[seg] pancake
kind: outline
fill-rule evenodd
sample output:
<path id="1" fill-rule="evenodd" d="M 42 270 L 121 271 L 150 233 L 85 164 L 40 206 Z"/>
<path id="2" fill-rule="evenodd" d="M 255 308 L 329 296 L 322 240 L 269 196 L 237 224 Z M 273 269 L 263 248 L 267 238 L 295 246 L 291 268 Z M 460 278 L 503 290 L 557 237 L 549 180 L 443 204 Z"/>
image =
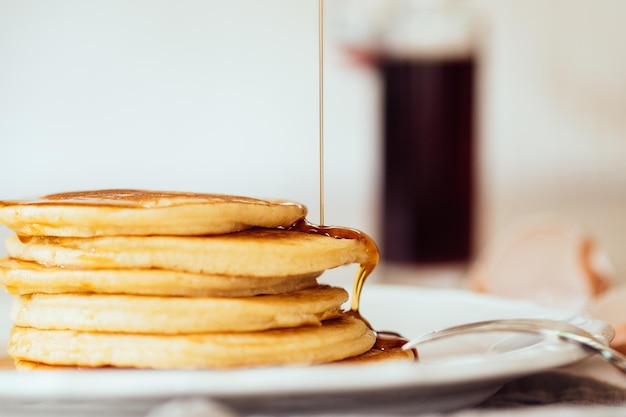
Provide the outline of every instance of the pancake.
<path id="1" fill-rule="evenodd" d="M 229 298 L 220 297 L 206 298 L 166 297 L 127 295 L 77 294 L 34 294 L 15 297 L 12 312 L 12 318 L 15 325 L 40 329 L 146 334 L 189 334 L 213 332 L 244 332 L 303 326 L 321 326 L 321 321 L 340 316 L 340 306 L 348 300 L 348 293 L 342 288 L 321 285 L 316 287 L 285 294 Z"/>
<path id="2" fill-rule="evenodd" d="M 376 347 L 372 347 L 371 349 L 360 355 L 343 359 L 329 363 L 332 365 L 360 365 L 396 361 L 413 361 L 417 360 L 417 355 L 410 350 L 404 350 L 400 347 L 384 350 L 377 349 Z M 57 370 L 80 370 L 95 369 L 91 367 L 81 367 L 62 365 L 52 365 L 36 362 L 21 360 L 16 360 L 13 365 L 18 370 L 48 370 L 52 371 Z"/>
<path id="3" fill-rule="evenodd" d="M 307 365 L 331 362 L 359 355 L 370 350 L 375 341 L 374 332 L 368 328 L 364 322 L 346 313 L 339 318 L 325 321 L 322 326 L 306 326 L 295 328 L 243 333 L 210 333 L 187 335 L 142 335 L 110 333 L 82 332 L 63 330 L 42 330 L 17 326 L 12 329 L 8 352 L 15 360 L 55 365 L 84 366 L 94 367 L 107 366 L 145 368 L 229 368 L 286 365 Z"/>
<path id="4" fill-rule="evenodd" d="M 339 239 L 323 235 L 289 230 L 267 229 L 253 229 L 245 231 L 223 235 L 197 237 L 163 236 L 108 236 L 89 238 L 48 237 L 38 236 L 20 239 L 16 234 L 7 238 L 7 250 L 10 257 L 48 265 L 87 269 L 100 269 L 155 268 L 185 272 L 257 277 L 275 277 L 313 273 L 352 263 L 369 262 L 369 246 L 362 239 Z"/>
<path id="5" fill-rule="evenodd" d="M 237 196 L 183 192 L 170 192 L 124 189 L 73 192 L 49 195 L 33 200 L 0 200 L 0 222 L 20 234 L 36 236 L 78 236 L 82 237 L 112 235 L 197 235 L 230 233 L 247 229 L 254 226 L 270 228 L 287 227 L 305 217 L 307 211 L 305 205 L 281 200 L 266 200 Z"/>
<path id="6" fill-rule="evenodd" d="M 118 367 L 122 368 L 193 369 L 222 369 L 248 367 L 362 362 L 407 359 L 407 354 L 394 346 L 386 350 L 376 345 L 376 334 L 358 314 L 340 310 L 349 297 L 344 289 L 317 284 L 317 278 L 328 269 L 355 263 L 360 264 L 354 295 L 357 301 L 361 284 L 378 262 L 378 249 L 370 238 L 356 230 L 312 225 L 305 220 L 306 207 L 294 202 L 212 194 L 127 190 L 103 190 L 49 195 L 33 201 L 0 201 L 0 222 L 17 232 L 6 240 L 9 259 L 0 259 L 0 284 L 16 295 L 12 312 L 13 326 L 7 351 L 20 369 Z"/>
<path id="7" fill-rule="evenodd" d="M 264 294 L 277 294 L 309 288 L 317 285 L 317 278 L 321 273 L 317 273 L 280 277 L 249 277 L 191 273 L 158 269 L 74 269 L 55 267 L 48 267 L 40 264 L 9 259 L 0 259 L 0 284 L 11 294 L 50 293 L 80 293 L 91 292 L 107 294 L 125 294 L 204 297 L 240 297 Z"/>

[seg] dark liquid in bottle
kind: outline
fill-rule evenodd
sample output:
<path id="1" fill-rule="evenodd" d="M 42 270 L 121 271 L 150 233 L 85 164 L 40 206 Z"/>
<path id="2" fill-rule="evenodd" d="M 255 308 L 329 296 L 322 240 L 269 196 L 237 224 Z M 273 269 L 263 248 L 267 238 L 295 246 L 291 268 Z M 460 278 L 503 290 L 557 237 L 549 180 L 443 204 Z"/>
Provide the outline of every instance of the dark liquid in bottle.
<path id="1" fill-rule="evenodd" d="M 384 193 L 381 251 L 383 260 L 394 262 L 417 263 L 430 263 L 467 261 L 472 252 L 474 207 L 474 125 L 474 64 L 471 58 L 461 57 L 441 60 L 384 60 L 379 64 L 383 79 L 384 93 Z"/>

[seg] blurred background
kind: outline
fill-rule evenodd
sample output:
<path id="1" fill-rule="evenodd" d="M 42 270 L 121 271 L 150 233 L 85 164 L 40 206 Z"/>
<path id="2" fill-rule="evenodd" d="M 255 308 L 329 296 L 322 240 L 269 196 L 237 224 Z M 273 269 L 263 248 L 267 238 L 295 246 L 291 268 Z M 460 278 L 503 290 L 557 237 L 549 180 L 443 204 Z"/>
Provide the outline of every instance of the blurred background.
<path id="1" fill-rule="evenodd" d="M 144 188 L 210 192 L 293 199 L 308 205 L 310 221 L 319 222 L 318 123 L 318 0 L 208 0 L 158 1 L 0 0 L 0 199 L 23 198 L 63 191 L 102 188 Z M 626 2 L 618 0 L 458 0 L 472 18 L 476 81 L 473 134 L 475 175 L 472 250 L 478 250 L 501 229 L 524 214 L 550 211 L 580 221 L 607 251 L 619 276 L 626 268 L 626 51 L 624 47 Z M 359 228 L 379 240 L 383 236 L 384 132 L 384 88 L 377 54 L 386 46 L 380 40 L 394 29 L 393 6 L 412 7 L 411 2 L 387 0 L 326 0 L 325 125 L 325 223 Z M 350 269 L 337 275 L 338 280 L 353 281 Z M 3 295 L 0 302 L 5 309 L 9 298 Z M 2 240 L 10 232 L 1 228 Z"/>

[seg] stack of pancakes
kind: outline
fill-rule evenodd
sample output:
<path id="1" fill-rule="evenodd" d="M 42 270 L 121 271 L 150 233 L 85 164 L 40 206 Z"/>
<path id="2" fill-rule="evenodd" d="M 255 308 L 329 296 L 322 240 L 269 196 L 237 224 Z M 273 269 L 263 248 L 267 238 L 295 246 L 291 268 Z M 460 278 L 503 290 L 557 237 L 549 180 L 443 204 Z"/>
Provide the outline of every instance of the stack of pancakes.
<path id="1" fill-rule="evenodd" d="M 88 367 L 189 368 L 221 368 L 324 363 L 373 356 L 376 334 L 358 314 L 341 310 L 349 295 L 344 289 L 319 284 L 316 279 L 327 269 L 353 263 L 362 264 L 372 257 L 371 247 L 360 239 L 343 239 L 299 230 L 291 226 L 305 220 L 306 208 L 298 203 L 209 194 L 131 190 L 104 190 L 49 195 L 33 201 L 0 201 L 0 222 L 17 232 L 6 240 L 9 258 L 0 260 L 0 282 L 15 298 L 12 312 L 13 324 L 8 351 L 20 368 L 69 366 Z M 412 358 L 411 353 L 398 352 L 393 358 Z"/>

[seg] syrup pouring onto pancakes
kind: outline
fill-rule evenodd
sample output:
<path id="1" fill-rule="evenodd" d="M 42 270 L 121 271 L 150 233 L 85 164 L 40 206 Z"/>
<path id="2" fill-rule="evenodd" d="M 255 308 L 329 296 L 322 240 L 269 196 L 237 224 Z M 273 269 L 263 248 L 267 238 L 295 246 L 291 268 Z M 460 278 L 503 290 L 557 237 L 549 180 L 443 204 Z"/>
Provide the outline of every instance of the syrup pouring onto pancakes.
<path id="1" fill-rule="evenodd" d="M 319 87 L 318 91 L 319 107 L 319 182 L 320 188 L 319 192 L 320 208 L 320 225 L 314 225 L 303 219 L 295 224 L 290 228 L 301 232 L 320 234 L 339 239 L 357 239 L 365 243 L 368 256 L 368 260 L 360 265 L 353 284 L 350 310 L 352 314 L 364 321 L 376 334 L 376 342 L 373 349 L 383 352 L 392 349 L 399 349 L 409 340 L 394 331 L 373 329 L 370 323 L 361 315 L 359 310 L 360 298 L 364 283 L 377 265 L 380 258 L 378 247 L 371 237 L 362 232 L 355 229 L 328 226 L 324 226 L 324 100 L 324 0 L 318 0 L 318 34 L 319 56 L 318 63 Z M 416 348 L 410 350 L 416 360 L 418 356 Z"/>
<path id="2" fill-rule="evenodd" d="M 9 352 L 20 369 L 67 366 L 92 367 L 102 366 L 163 368 L 174 367 L 225 367 L 344 362 L 395 359 L 414 360 L 418 353 L 401 349 L 407 340 L 393 332 L 376 331 L 360 314 L 359 303 L 363 284 L 379 262 L 379 250 L 369 235 L 353 229 L 323 225 L 323 0 L 320 4 L 320 226 L 306 221 L 306 208 L 296 203 L 207 194 L 118 189 L 53 194 L 31 201 L 0 201 L 0 221 L 16 233 L 7 240 L 8 259 L 0 260 L 0 282 L 16 296 Z M 289 276 L 301 287 L 273 296 L 261 291 L 258 298 L 207 295 L 209 282 L 222 283 L 243 278 L 256 289 L 260 280 Z M 347 291 L 316 284 L 314 280 L 322 271 L 350 263 L 359 263 L 349 311 L 340 306 L 349 299 Z M 272 307 L 269 315 L 276 319 L 265 328 L 267 321 L 251 323 L 244 329 L 227 324 L 224 333 L 206 325 L 222 326 L 220 315 L 229 312 L 224 303 L 247 312 L 247 317 L 258 318 L 252 304 Z M 171 313 L 193 303 L 182 295 L 194 296 L 193 304 L 208 310 L 196 317 L 183 317 L 182 327 L 156 333 L 151 326 L 157 318 L 164 320 L 161 330 L 181 315 Z M 311 327 L 303 321 L 287 325 L 279 317 L 281 305 L 292 303 L 286 314 L 307 318 L 295 310 L 311 308 Z M 170 308 L 153 316 L 154 307 L 163 306 L 162 296 L 170 297 Z M 111 288 L 121 282 L 126 285 L 121 293 Z M 328 299 L 321 312 L 313 311 L 319 303 Z M 153 288 L 156 279 L 167 288 Z M 123 352 L 114 346 L 124 346 Z"/>

